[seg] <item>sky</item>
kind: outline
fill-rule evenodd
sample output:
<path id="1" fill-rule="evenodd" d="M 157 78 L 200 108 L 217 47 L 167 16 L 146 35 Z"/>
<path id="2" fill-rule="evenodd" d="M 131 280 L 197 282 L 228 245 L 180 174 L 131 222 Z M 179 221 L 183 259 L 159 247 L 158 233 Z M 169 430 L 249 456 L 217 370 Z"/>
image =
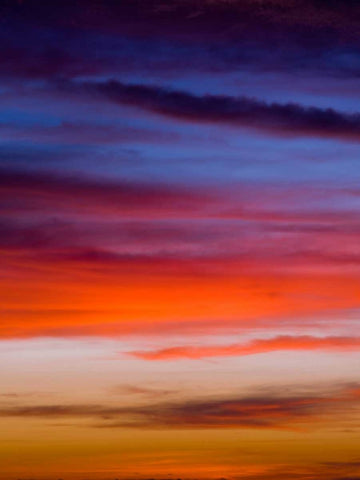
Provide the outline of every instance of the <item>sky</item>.
<path id="1" fill-rule="evenodd" d="M 0 10 L 0 480 L 360 480 L 360 167 L 360 84 L 360 3 L 350 0 L 2 0 Z"/>

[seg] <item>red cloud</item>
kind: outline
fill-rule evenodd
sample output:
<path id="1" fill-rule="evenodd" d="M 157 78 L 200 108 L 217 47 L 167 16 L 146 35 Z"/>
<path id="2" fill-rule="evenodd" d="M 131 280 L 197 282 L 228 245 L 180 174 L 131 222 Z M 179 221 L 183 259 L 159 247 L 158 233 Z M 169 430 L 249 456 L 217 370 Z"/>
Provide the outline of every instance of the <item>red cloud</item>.
<path id="1" fill-rule="evenodd" d="M 147 360 L 198 359 L 209 357 L 243 356 L 278 351 L 338 351 L 343 352 L 356 351 L 360 351 L 360 338 L 356 337 L 335 337 L 293 336 L 279 336 L 274 338 L 255 340 L 247 343 L 215 346 L 179 346 L 152 351 L 141 351 L 131 352 L 130 354 L 136 357 Z"/>

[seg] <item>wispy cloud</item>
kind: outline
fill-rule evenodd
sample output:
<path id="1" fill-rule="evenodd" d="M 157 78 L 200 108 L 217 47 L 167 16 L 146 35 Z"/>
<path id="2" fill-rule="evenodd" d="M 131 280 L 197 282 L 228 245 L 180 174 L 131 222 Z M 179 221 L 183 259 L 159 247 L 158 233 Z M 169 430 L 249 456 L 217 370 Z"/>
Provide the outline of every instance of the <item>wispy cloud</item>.
<path id="1" fill-rule="evenodd" d="M 81 176 L 75 174 L 61 175 L 50 172 L 36 172 L 3 168 L 0 172 L 0 197 L 3 201 L 3 212 L 36 210 L 36 208 L 46 211 L 46 204 L 49 209 L 67 209 L 73 211 L 89 211 L 101 213 L 107 212 L 115 214 L 128 213 L 134 214 L 140 211 L 148 213 L 173 212 L 177 209 L 183 212 L 192 212 L 196 206 L 204 205 L 210 197 L 204 192 L 200 193 L 190 189 L 166 185 L 159 185 L 123 180 L 114 181 Z"/>
<path id="2" fill-rule="evenodd" d="M 6 406 L 0 408 L 0 417 L 10 417 L 47 419 L 60 418 L 71 418 L 76 419 L 87 418 L 93 421 L 89 426 L 107 428 L 141 428 L 164 429 L 170 428 L 189 429 L 229 428 L 282 429 L 311 429 L 326 416 L 343 415 L 349 406 L 358 408 L 360 397 L 360 389 L 358 385 L 351 385 L 326 393 L 320 393 L 284 396 L 271 394 L 199 400 L 187 400 L 175 402 L 165 402 L 141 406 L 121 406 L 89 404 Z"/>
<path id="3" fill-rule="evenodd" d="M 340 112 L 330 108 L 324 109 L 317 107 L 305 107 L 297 103 L 269 103 L 255 98 L 207 95 L 199 96 L 183 91 L 168 89 L 161 86 L 151 86 L 140 84 L 128 84 L 113 80 L 108 82 L 68 83 L 60 83 L 59 88 L 66 91 L 82 94 L 101 96 L 115 103 L 129 105 L 182 120 L 193 122 L 223 123 L 245 128 L 257 129 L 281 136 L 287 135 L 300 136 L 306 135 L 313 136 L 360 140 L 360 113 L 352 114 Z"/>
<path id="4" fill-rule="evenodd" d="M 281 351 L 307 351 L 340 352 L 360 352 L 360 338 L 356 337 L 317 337 L 316 336 L 279 336 L 274 338 L 253 340 L 247 343 L 240 343 L 227 345 L 193 346 L 177 346 L 151 351 L 140 351 L 130 352 L 130 355 L 146 360 L 165 360 L 188 359 L 198 359 L 212 357 L 242 356 Z"/>

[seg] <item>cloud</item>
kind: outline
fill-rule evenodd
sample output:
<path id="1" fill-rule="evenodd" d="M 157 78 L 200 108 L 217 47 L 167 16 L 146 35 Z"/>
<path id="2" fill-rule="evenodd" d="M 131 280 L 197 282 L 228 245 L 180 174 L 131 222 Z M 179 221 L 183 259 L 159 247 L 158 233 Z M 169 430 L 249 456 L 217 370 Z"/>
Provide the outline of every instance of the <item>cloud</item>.
<path id="1" fill-rule="evenodd" d="M 5 77 L 24 79 L 31 79 L 65 77 L 73 77 L 79 75 L 87 75 L 96 73 L 100 71 L 101 63 L 78 58 L 58 47 L 48 48 L 38 45 L 36 46 L 30 41 L 26 47 L 10 46 L 1 50 L 0 55 L 0 76 Z"/>
<path id="2" fill-rule="evenodd" d="M 317 337 L 316 336 L 279 336 L 274 338 L 254 340 L 250 342 L 226 345 L 198 346 L 178 346 L 151 351 L 140 351 L 130 352 L 130 354 L 138 358 L 146 360 L 165 360 L 188 359 L 198 359 L 210 357 L 242 356 L 281 351 L 314 351 L 337 352 L 360 352 L 360 338 L 354 337 Z"/>
<path id="3" fill-rule="evenodd" d="M 208 193 L 193 190 L 185 187 L 135 182 L 120 179 L 116 181 L 73 175 L 63 175 L 54 173 L 25 171 L 2 168 L 0 172 L 0 195 L 3 213 L 40 210 L 44 213 L 53 212 L 57 209 L 74 212 L 78 211 L 102 214 L 151 214 L 155 215 L 178 212 L 186 212 L 190 213 L 207 203 L 211 197 Z"/>
<path id="4" fill-rule="evenodd" d="M 156 27 L 163 26 L 158 35 L 177 36 L 187 25 L 189 34 L 198 38 L 211 35 L 222 38 L 238 38 L 245 34 L 257 33 L 255 26 L 259 25 L 271 31 L 275 29 L 289 33 L 296 27 L 304 33 L 312 29 L 313 36 L 322 31 L 324 38 L 333 38 L 336 34 L 349 38 L 355 33 L 358 22 L 356 0 L 347 0 L 345 9 L 340 1 L 327 2 L 315 0 L 302 0 L 295 2 L 283 0 L 173 0 L 169 3 L 165 0 L 126 0 L 119 3 L 112 0 L 103 0 L 99 3 L 95 0 L 79 0 L 75 3 L 66 5 L 59 0 L 52 2 L 51 6 L 38 0 L 25 0 L 21 2 L 8 2 L 2 13 L 7 20 L 19 16 L 30 22 L 70 28 L 116 32 L 116 27 L 124 26 L 126 34 L 141 35 L 141 27 L 146 35 L 156 34 Z"/>
<path id="5" fill-rule="evenodd" d="M 336 477 L 332 479 L 334 480 L 360 480 L 360 476 L 348 476 L 344 477 Z"/>
<path id="6" fill-rule="evenodd" d="M 6 46 L 0 56 L 0 73 L 4 78 L 19 79 L 38 79 L 71 78 L 95 75 L 119 75 L 131 72 L 146 74 L 156 72 L 167 77 L 188 72 L 206 71 L 210 73 L 236 72 L 247 69 L 253 72 L 315 73 L 324 76 L 359 77 L 359 67 L 357 59 L 359 26 L 357 1 L 347 0 L 345 9 L 336 1 L 301 0 L 296 2 L 270 1 L 174 0 L 167 2 L 158 0 L 114 1 L 79 0 L 75 3 L 67 5 L 59 0 L 51 2 L 51 7 L 40 0 L 14 1 L 2 6 L 1 13 L 8 28 L 1 39 Z M 12 34 L 13 45 L 8 45 L 9 29 Z M 50 28 L 52 32 L 51 40 L 47 32 Z"/>
<path id="7" fill-rule="evenodd" d="M 100 308 L 86 310 L 67 308 L 51 309 L 47 308 L 35 309 L 2 309 L 1 313 L 3 322 L 0 328 L 0 339 L 6 340 L 11 339 L 46 338 L 89 338 L 93 337 L 118 339 L 123 337 L 152 338 L 166 338 L 171 335 L 194 336 L 225 334 L 231 334 L 235 335 L 249 331 L 269 329 L 281 329 L 290 327 L 305 328 L 318 327 L 323 329 L 327 328 L 329 320 L 335 325 L 342 324 L 346 321 L 350 328 L 353 323 L 349 311 L 324 312 L 315 316 L 310 313 L 294 316 L 281 317 L 273 315 L 259 315 L 255 317 L 241 317 L 234 319 L 207 316 L 211 319 L 195 319 L 190 315 L 180 319 L 167 320 L 156 318 L 151 321 L 143 320 L 136 318 L 132 320 L 120 320 L 123 311 L 120 305 L 117 309 L 106 308 L 102 304 Z M 104 317 L 110 320 L 104 323 Z M 175 311 L 170 312 L 175 315 Z"/>
<path id="8" fill-rule="evenodd" d="M 344 271 L 332 276 L 321 269 L 314 274 L 282 264 L 281 268 L 273 261 L 271 270 L 262 263 L 234 262 L 234 258 L 226 259 L 176 258 L 170 255 L 116 254 L 112 251 L 57 248 L 53 250 L 26 252 L 6 250 L 1 262 L 3 274 L 1 286 L 4 300 L 1 306 L 0 338 L 60 337 L 64 338 L 93 336 L 116 338 L 126 335 L 158 337 L 176 332 L 183 334 L 210 335 L 226 332 L 234 334 L 256 328 L 282 332 L 296 325 L 298 333 L 305 327 L 320 326 L 323 335 L 332 334 L 336 326 L 343 327 L 344 321 L 352 323 L 358 310 L 358 273 Z"/>
<path id="9" fill-rule="evenodd" d="M 191 122 L 223 123 L 245 128 L 250 128 L 278 135 L 304 136 L 308 135 L 329 138 L 360 140 L 360 114 L 347 114 L 330 108 L 306 107 L 296 103 L 269 103 L 255 98 L 212 95 L 198 96 L 187 92 L 168 89 L 163 87 L 124 83 L 114 80 L 104 82 L 97 82 L 77 83 L 65 82 L 59 83 L 59 88 L 65 91 L 77 93 L 86 93 L 93 96 L 101 96 L 115 103 L 134 106 L 159 114 Z"/>
<path id="10" fill-rule="evenodd" d="M 324 394 L 283 396 L 267 394 L 239 397 L 197 400 L 187 400 L 176 402 L 165 402 L 141 406 L 108 406 L 96 404 L 50 405 L 4 406 L 0 408 L 0 417 L 8 417 L 50 419 L 59 418 L 90 419 L 93 423 L 89 424 L 94 427 L 111 428 L 140 428 L 163 429 L 174 428 L 183 429 L 236 428 L 297 429 L 310 429 L 326 415 L 327 419 L 331 414 L 336 415 L 344 413 L 349 406 L 357 407 L 360 399 L 358 385 L 350 385 Z"/>
<path id="11" fill-rule="evenodd" d="M 168 389 L 160 388 L 148 387 L 136 385 L 128 384 L 124 384 L 122 385 L 117 385 L 111 389 L 111 393 L 116 394 L 120 394 L 140 396 L 150 397 L 162 397 L 174 394 L 178 394 L 178 391 Z"/>
<path id="12" fill-rule="evenodd" d="M 7 151 L 3 148 L 0 157 L 1 162 L 5 160 L 14 161 L 14 156 L 16 160 L 35 161 L 39 157 L 44 162 L 53 156 L 58 156 L 60 161 L 66 155 L 71 157 L 71 153 L 64 147 L 61 152 L 53 148 L 51 151 L 43 151 L 34 149 L 34 142 L 42 142 L 48 145 L 53 145 L 58 149 L 60 143 L 61 146 L 76 145 L 87 146 L 86 154 L 93 148 L 93 145 L 115 144 L 116 145 L 129 143 L 160 144 L 172 144 L 181 140 L 181 135 L 175 132 L 167 132 L 160 130 L 156 130 L 149 128 L 140 128 L 125 126 L 106 125 L 64 121 L 60 124 L 55 126 L 29 126 L 25 127 L 12 124 L 0 124 L 0 135 L 4 137 L 9 141 L 22 142 L 31 142 L 31 147 L 33 151 L 26 147 L 21 151 L 14 148 Z"/>

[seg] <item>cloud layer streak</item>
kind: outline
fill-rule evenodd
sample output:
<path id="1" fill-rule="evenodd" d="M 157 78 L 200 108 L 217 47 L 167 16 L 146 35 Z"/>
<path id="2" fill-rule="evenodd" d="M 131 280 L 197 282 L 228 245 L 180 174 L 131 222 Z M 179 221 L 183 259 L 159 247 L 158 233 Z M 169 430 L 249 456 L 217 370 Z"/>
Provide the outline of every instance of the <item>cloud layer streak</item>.
<path id="1" fill-rule="evenodd" d="M 334 392 L 320 395 L 302 395 L 294 396 L 260 395 L 218 399 L 200 400 L 190 400 L 176 403 L 172 402 L 159 403 L 146 406 L 122 407 L 99 405 L 45 405 L 11 406 L 0 408 L 0 417 L 8 417 L 54 419 L 69 418 L 76 419 L 87 418 L 98 422 L 89 425 L 94 427 L 115 428 L 145 428 L 160 429 L 174 427 L 182 429 L 241 428 L 289 429 L 306 428 L 311 429 L 311 422 L 325 421 L 324 414 L 344 413 L 348 407 L 358 408 L 360 396 L 358 386 L 353 385 L 338 389 Z"/>
<path id="2" fill-rule="evenodd" d="M 142 351 L 132 352 L 131 355 L 146 360 L 198 359 L 210 357 L 224 357 L 253 355 L 279 351 L 310 351 L 343 352 L 360 351 L 360 339 L 355 337 L 323 337 L 301 336 L 296 337 L 288 336 L 280 336 L 275 338 L 254 340 L 248 343 L 238 344 L 211 346 L 176 346 L 153 351 Z"/>
<path id="3" fill-rule="evenodd" d="M 305 107 L 296 103 L 270 103 L 253 98 L 208 95 L 198 96 L 186 92 L 145 85 L 132 85 L 113 80 L 105 83 L 89 83 L 81 85 L 67 85 L 63 88 L 80 93 L 83 91 L 93 95 L 99 94 L 113 102 L 133 106 L 178 119 L 193 122 L 223 123 L 246 128 L 258 129 L 282 136 L 286 135 L 301 136 L 313 136 L 350 139 L 358 141 L 360 137 L 360 114 L 346 114 L 330 108 L 326 109 L 315 107 Z"/>

